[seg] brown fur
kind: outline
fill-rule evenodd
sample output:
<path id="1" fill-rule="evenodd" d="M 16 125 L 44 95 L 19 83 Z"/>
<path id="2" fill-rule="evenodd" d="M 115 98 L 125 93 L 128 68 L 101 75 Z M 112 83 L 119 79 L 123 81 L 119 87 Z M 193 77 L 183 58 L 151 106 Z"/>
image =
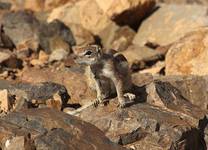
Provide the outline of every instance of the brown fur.
<path id="1" fill-rule="evenodd" d="M 84 64 L 87 65 L 86 70 L 86 74 L 88 78 L 88 83 L 90 87 L 95 89 L 97 92 L 97 99 L 95 103 L 95 105 L 102 103 L 105 98 L 109 97 L 112 93 L 113 91 L 117 93 L 118 98 L 120 106 L 120 107 L 124 107 L 126 104 L 126 100 L 124 96 L 124 92 L 129 92 L 132 87 L 131 76 L 129 70 L 128 63 L 126 59 L 123 55 L 115 53 L 115 54 L 109 53 L 111 54 L 104 53 L 101 47 L 97 45 L 91 45 L 87 46 L 78 48 L 75 49 L 75 53 L 77 56 L 76 62 L 80 64 Z"/>

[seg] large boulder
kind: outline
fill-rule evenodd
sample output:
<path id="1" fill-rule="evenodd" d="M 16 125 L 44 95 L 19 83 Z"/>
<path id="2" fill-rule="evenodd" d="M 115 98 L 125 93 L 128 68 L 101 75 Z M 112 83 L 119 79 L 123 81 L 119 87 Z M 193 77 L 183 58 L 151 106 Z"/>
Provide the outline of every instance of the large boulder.
<path id="1" fill-rule="evenodd" d="M 2 36 L 2 38 L 5 42 L 5 36 L 9 37 L 6 39 L 10 38 L 14 44 L 16 46 L 17 50 L 30 49 L 35 51 L 41 48 L 47 52 L 49 53 L 53 50 L 64 50 L 68 52 L 69 52 L 71 46 L 72 46 L 76 44 L 76 42 L 72 33 L 69 27 L 68 28 L 65 24 L 58 20 L 54 20 L 50 23 L 47 23 L 43 21 L 38 20 L 34 15 L 32 12 L 26 11 L 18 11 L 14 12 L 9 12 L 4 15 L 1 21 L 1 22 L 3 26 L 3 31 L 4 39 Z M 5 45 L 8 47 L 8 41 Z"/>
<path id="2" fill-rule="evenodd" d="M 107 150 L 125 150 L 121 146 L 117 145 L 104 136 L 103 132 L 98 129 L 92 125 L 83 121 L 82 121 L 75 117 L 50 109 L 33 109 L 31 110 L 26 110 L 19 112 L 12 113 L 0 119 L 0 131 L 1 135 L 0 137 L 1 149 L 9 150 L 14 149 L 20 149 L 25 150 L 32 149 L 36 149 L 38 150 L 43 149 L 58 150 L 56 149 L 84 150 L 100 149 Z"/>
<path id="3" fill-rule="evenodd" d="M 140 23 L 141 19 L 145 16 L 151 11 L 155 4 L 155 0 L 146 1 L 148 0 L 138 0 L 134 1 L 130 0 L 124 1 L 116 1 L 87 0 L 82 0 L 75 3 L 76 2 L 69 2 L 53 10 L 48 19 L 49 22 L 55 19 L 59 19 L 65 23 L 66 24 L 74 23 L 75 24 L 80 24 L 85 28 L 95 34 L 97 34 L 112 23 L 111 19 L 115 21 L 117 23 L 123 25 L 127 25 L 136 26 Z"/>
<path id="4" fill-rule="evenodd" d="M 3 24 L 3 29 L 6 35 L 8 35 L 15 45 L 17 47 L 19 47 L 21 45 L 27 45 L 28 48 L 35 50 L 37 50 L 39 45 L 39 41 L 37 31 L 40 24 L 40 23 L 32 13 L 27 11 L 19 11 L 17 12 L 12 12 L 6 13 L 3 17 L 1 21 L 2 26 Z"/>
<path id="5" fill-rule="evenodd" d="M 198 5 L 161 5 L 159 9 L 156 11 L 148 18 L 143 22 L 137 33 L 132 43 L 142 46 L 149 42 L 155 43 L 161 45 L 165 45 L 169 44 L 182 37 L 187 33 L 196 29 L 202 26 L 208 26 L 207 7 Z"/>
<path id="6" fill-rule="evenodd" d="M 150 13 L 153 9 L 155 5 L 155 0 L 124 0 L 126 1 L 118 0 L 117 1 L 111 0 L 96 0 L 96 1 L 99 6 L 103 11 L 106 14 L 114 21 L 118 24 L 121 25 L 128 25 L 134 28 L 137 28 L 141 20 Z"/>
<path id="7" fill-rule="evenodd" d="M 166 65 L 166 75 L 190 75 L 188 74 L 197 75 L 207 75 L 208 73 L 208 67 L 207 69 L 208 61 L 207 59 L 208 55 L 208 50 L 207 46 L 208 36 L 208 32 L 207 28 L 204 28 L 187 34 L 182 38 L 175 42 L 173 44 L 169 49 L 165 59 Z"/>
<path id="8" fill-rule="evenodd" d="M 41 23 L 41 24 L 38 31 L 39 40 L 41 48 L 47 52 L 51 52 L 57 50 L 64 50 L 67 52 L 71 51 L 70 50 L 70 47 L 74 46 L 76 43 L 76 42 L 73 35 L 71 31 L 65 24 L 58 20 L 54 20 L 50 23 Z"/>
<path id="9" fill-rule="evenodd" d="M 75 24 L 80 24 L 86 29 L 90 31 L 95 34 L 97 34 L 101 31 L 107 26 L 113 22 L 108 18 L 108 17 L 102 10 L 98 5 L 95 0 L 85 0 L 83 1 L 79 1 L 75 3 L 71 2 L 68 3 L 53 10 L 49 16 L 48 19 L 49 22 L 53 21 L 54 19 L 58 19 L 62 21 L 67 25 L 72 23 Z"/>

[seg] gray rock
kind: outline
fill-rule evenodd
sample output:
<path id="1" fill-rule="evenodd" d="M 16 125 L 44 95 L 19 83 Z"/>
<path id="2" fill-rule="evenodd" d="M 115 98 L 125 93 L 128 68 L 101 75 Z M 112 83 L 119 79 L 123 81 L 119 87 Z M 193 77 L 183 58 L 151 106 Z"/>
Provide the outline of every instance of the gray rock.
<path id="1" fill-rule="evenodd" d="M 37 27 L 38 27 L 40 23 L 39 22 L 31 12 L 23 11 L 18 11 L 16 12 L 9 12 L 4 15 L 1 21 L 2 25 L 3 23 L 5 34 L 11 39 L 17 48 L 20 45 L 25 44 L 30 48 L 36 51 L 39 45 L 37 31 Z"/>
<path id="2" fill-rule="evenodd" d="M 5 36 L 8 36 L 7 41 L 8 41 L 9 37 L 17 48 L 18 49 L 26 48 L 27 49 L 31 49 L 35 51 L 41 48 L 47 52 L 49 53 L 53 51 L 53 50 L 60 49 L 60 47 L 68 51 L 70 50 L 70 47 L 76 44 L 76 42 L 70 29 L 65 25 L 61 21 L 55 20 L 50 23 L 47 23 L 43 21 L 39 21 L 35 16 L 34 14 L 28 11 L 17 11 L 15 12 L 9 12 L 4 15 L 2 20 L 1 23 L 3 24 L 4 28 Z"/>
<path id="3" fill-rule="evenodd" d="M 9 146 L 16 146 L 16 148 L 22 148 L 25 150 L 29 147 L 31 149 L 35 149 L 39 150 L 43 149 L 58 150 L 56 149 L 84 150 L 82 149 L 89 150 L 95 149 L 110 150 L 122 150 L 126 149 L 116 144 L 111 142 L 109 139 L 104 136 L 103 132 L 98 129 L 92 125 L 67 114 L 50 109 L 32 109 L 30 110 L 25 110 L 21 112 L 17 112 L 11 113 L 3 118 L 0 119 L 0 128 L 1 126 L 0 132 L 2 136 L 0 137 L 1 148 L 5 149 Z"/>
<path id="4" fill-rule="evenodd" d="M 73 35 L 71 31 L 65 24 L 58 20 L 53 20 L 53 21 L 49 23 L 45 23 L 41 24 L 40 28 L 39 29 L 39 36 L 41 48 L 45 50 L 47 52 L 52 52 L 52 51 L 57 49 L 58 46 L 58 49 L 60 45 L 60 47 L 65 46 L 65 44 L 70 46 L 71 47 L 75 45 L 76 43 L 76 42 Z M 60 42 L 57 42 L 56 45 L 54 45 L 52 44 L 58 40 L 56 38 L 54 42 L 54 37 L 59 37 Z M 64 50 L 69 51 L 69 47 L 68 49 L 66 49 Z"/>
<path id="5" fill-rule="evenodd" d="M 115 142 L 123 145 L 128 144 L 127 148 L 128 147 L 137 147 L 138 150 L 143 147 L 147 149 L 154 149 L 158 148 L 163 149 L 169 149 L 174 146 L 180 149 L 184 149 L 184 147 L 192 147 L 196 150 L 204 147 L 205 146 L 200 144 L 204 142 L 204 139 L 201 132 L 197 127 L 198 122 L 200 118 L 196 119 L 193 119 L 193 116 L 189 116 L 185 114 L 176 112 L 150 105 L 146 104 L 137 104 L 127 108 L 120 110 L 114 106 L 112 107 L 111 102 L 107 107 L 89 108 L 81 113 L 80 116 L 82 119 L 93 124 L 103 131 L 106 135 L 108 137 Z M 144 142 L 148 139 L 152 139 L 151 142 Z"/>
<path id="6" fill-rule="evenodd" d="M 62 108 L 67 105 L 67 103 L 70 97 L 66 88 L 62 85 L 56 83 L 50 82 L 45 82 L 33 84 L 27 83 L 12 83 L 5 80 L 0 80 L 0 88 L 1 90 L 6 89 L 8 90 L 8 93 L 11 98 L 10 99 L 14 101 L 15 105 L 13 109 L 18 110 L 19 110 L 25 107 L 27 108 L 34 107 L 38 107 L 35 105 L 39 105 L 42 104 L 46 105 L 48 100 L 54 99 L 54 96 L 57 95 L 56 98 L 59 97 L 58 99 L 60 99 L 60 107 Z"/>

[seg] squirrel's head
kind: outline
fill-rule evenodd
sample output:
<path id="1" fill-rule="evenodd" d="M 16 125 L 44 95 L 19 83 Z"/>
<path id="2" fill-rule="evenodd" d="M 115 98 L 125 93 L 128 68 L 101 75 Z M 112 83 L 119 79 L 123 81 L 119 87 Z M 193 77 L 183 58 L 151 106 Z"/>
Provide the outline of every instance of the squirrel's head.
<path id="1" fill-rule="evenodd" d="M 89 45 L 81 47 L 76 47 L 74 48 L 74 52 L 77 57 L 75 61 L 76 63 L 81 64 L 91 65 L 97 63 L 102 54 L 102 48 L 98 45 Z"/>

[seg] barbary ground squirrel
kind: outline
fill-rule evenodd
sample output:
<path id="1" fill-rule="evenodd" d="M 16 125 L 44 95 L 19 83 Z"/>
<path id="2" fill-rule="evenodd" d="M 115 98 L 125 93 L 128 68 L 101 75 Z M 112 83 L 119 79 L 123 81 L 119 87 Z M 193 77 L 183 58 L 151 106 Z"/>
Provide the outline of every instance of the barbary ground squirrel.
<path id="1" fill-rule="evenodd" d="M 113 54 L 114 53 L 104 53 L 102 48 L 98 45 L 89 45 L 87 46 L 79 47 L 75 47 L 75 54 L 77 57 L 75 61 L 75 62 L 79 64 L 83 64 L 87 65 L 86 68 L 85 73 L 88 78 L 88 86 L 93 89 L 96 90 L 97 94 L 97 98 L 94 103 L 93 101 L 94 106 L 98 106 L 98 104 L 103 103 L 105 99 L 109 97 L 112 93 L 117 93 L 119 104 L 121 108 L 125 107 L 128 102 L 133 100 L 135 99 L 135 95 L 131 93 L 127 93 L 130 92 L 132 87 L 131 76 L 126 58 L 122 55 L 117 53 Z"/>

